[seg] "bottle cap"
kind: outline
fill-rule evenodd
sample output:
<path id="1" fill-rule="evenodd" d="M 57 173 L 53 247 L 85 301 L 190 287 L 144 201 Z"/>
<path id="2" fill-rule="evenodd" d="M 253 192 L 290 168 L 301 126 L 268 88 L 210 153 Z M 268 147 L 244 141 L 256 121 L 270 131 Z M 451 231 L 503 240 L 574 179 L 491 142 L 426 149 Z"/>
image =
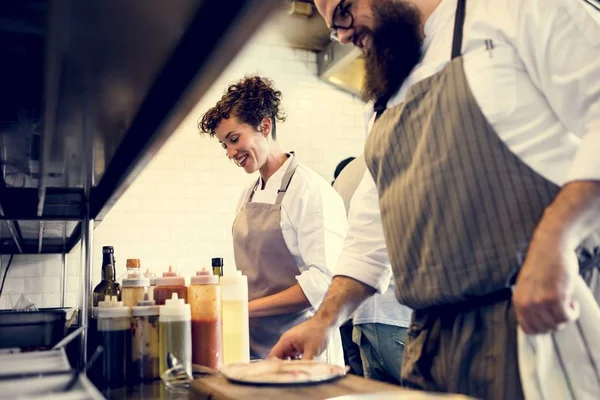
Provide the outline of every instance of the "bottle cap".
<path id="1" fill-rule="evenodd" d="M 184 299 L 179 299 L 177 293 L 173 293 L 172 298 L 165 301 L 165 305 L 160 306 L 160 317 L 176 317 L 179 319 L 187 319 L 191 318 L 191 309 L 190 305 L 185 303 Z"/>
<path id="2" fill-rule="evenodd" d="M 231 271 L 226 275 L 220 278 L 220 284 L 223 285 L 233 285 L 241 283 L 247 283 L 247 278 L 246 276 L 242 274 L 242 272 L 236 269 L 236 270 Z"/>
<path id="3" fill-rule="evenodd" d="M 170 264 L 169 269 L 167 272 L 163 272 L 162 276 L 165 277 L 176 277 L 177 275 L 176 271 L 173 271 L 173 268 Z"/>
<path id="4" fill-rule="evenodd" d="M 135 274 L 129 274 L 128 277 L 123 279 L 122 286 L 125 287 L 149 287 L 150 285 L 150 281 L 148 278 L 144 278 L 139 275 Z"/>
<path id="5" fill-rule="evenodd" d="M 103 246 L 103 250 L 102 248 L 103 253 L 107 253 L 114 254 L 114 247 L 112 246 Z"/>
<path id="6" fill-rule="evenodd" d="M 99 302 L 98 305 L 96 314 L 97 318 L 109 318 L 130 317 L 130 311 L 129 307 L 125 307 L 122 302 L 117 300 L 117 296 L 108 296 L 108 299 Z"/>
<path id="7" fill-rule="evenodd" d="M 123 303 L 120 301 L 118 301 L 118 296 L 114 296 L 108 295 L 110 296 L 105 296 L 104 300 L 98 302 L 98 307 L 101 308 L 108 308 L 123 307 Z"/>
<path id="8" fill-rule="evenodd" d="M 138 270 L 141 266 L 141 264 L 140 259 L 127 259 L 126 262 L 126 268 L 138 268 Z"/>
<path id="9" fill-rule="evenodd" d="M 143 277 L 148 278 L 150 282 L 150 286 L 155 286 L 156 284 L 156 279 L 157 281 L 156 275 L 155 273 L 150 271 L 149 268 L 147 268 L 143 275 Z"/>
<path id="10" fill-rule="evenodd" d="M 157 286 L 185 286 L 185 280 L 183 277 L 179 277 L 175 271 L 174 272 L 172 266 L 169 266 L 169 272 L 163 272 L 162 277 L 157 278 Z"/>
<path id="11" fill-rule="evenodd" d="M 219 284 L 219 276 L 215 275 L 212 271 L 205 269 L 207 268 L 202 268 L 202 270 L 196 272 L 196 275 L 190 278 L 190 284 L 195 285 L 200 285 Z"/>
<path id="12" fill-rule="evenodd" d="M 149 299 L 148 291 L 144 296 L 144 300 L 139 301 L 136 306 L 132 307 L 132 316 L 152 316 L 159 315 L 159 306 L 157 306 L 154 300 Z"/>

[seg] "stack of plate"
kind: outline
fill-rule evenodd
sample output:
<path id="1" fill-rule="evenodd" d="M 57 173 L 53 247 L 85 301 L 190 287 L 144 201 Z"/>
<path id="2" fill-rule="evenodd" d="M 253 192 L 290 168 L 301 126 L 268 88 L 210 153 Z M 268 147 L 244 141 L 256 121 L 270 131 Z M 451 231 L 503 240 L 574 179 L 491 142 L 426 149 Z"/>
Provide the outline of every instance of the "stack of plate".
<path id="1" fill-rule="evenodd" d="M 10 354 L 0 354 L 0 399 L 27 399 L 44 400 L 57 399 L 80 400 L 98 400 L 104 398 L 88 380 L 83 374 L 79 376 L 76 383 L 68 391 L 64 390 L 74 376 L 63 348 L 57 350 Z"/>
<path id="2" fill-rule="evenodd" d="M 66 372 L 71 370 L 67 357 L 63 349 L 58 350 L 8 354 L 0 354 L 0 379 L 11 377 L 16 377 L 25 375 L 55 373 Z"/>

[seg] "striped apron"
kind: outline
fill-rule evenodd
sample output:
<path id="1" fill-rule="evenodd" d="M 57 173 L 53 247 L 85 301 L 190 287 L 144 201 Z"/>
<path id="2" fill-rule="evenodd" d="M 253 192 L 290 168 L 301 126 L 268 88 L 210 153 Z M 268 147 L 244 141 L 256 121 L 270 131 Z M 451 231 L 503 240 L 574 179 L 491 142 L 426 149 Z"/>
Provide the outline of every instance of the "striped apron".
<path id="1" fill-rule="evenodd" d="M 525 248 L 544 210 L 558 192 L 558 187 L 531 169 L 509 150 L 483 115 L 470 90 L 464 71 L 461 50 L 466 0 L 459 0 L 456 13 L 451 60 L 440 72 L 413 85 L 409 90 L 403 103 L 379 112 L 365 148 L 367 164 L 377 184 L 386 241 L 394 273 L 397 299 L 414 310 L 402 367 L 403 383 L 410 387 L 431 391 L 460 393 L 483 399 L 519 399 L 523 397 L 519 376 L 516 339 L 517 325 L 507 283 L 516 266 L 516 254 Z"/>

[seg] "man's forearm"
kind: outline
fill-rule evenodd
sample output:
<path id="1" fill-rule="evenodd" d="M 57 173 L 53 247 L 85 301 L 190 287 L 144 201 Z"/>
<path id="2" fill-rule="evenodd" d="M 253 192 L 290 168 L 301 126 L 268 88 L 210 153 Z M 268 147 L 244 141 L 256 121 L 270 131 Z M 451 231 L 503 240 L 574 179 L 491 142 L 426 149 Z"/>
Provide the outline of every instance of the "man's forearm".
<path id="1" fill-rule="evenodd" d="M 600 227 L 600 181 L 579 181 L 569 183 L 563 187 L 552 203 L 546 209 L 534 234 L 534 243 L 536 238 L 553 235 L 559 239 L 559 245 L 565 249 L 572 250 L 594 231 Z"/>
<path id="2" fill-rule="evenodd" d="M 325 298 L 315 316 L 315 318 L 320 320 L 325 324 L 332 327 L 337 327 L 347 320 L 362 303 L 377 291 L 370 286 L 349 277 L 343 276 L 335 276 L 333 279 L 329 289 L 326 294 Z"/>

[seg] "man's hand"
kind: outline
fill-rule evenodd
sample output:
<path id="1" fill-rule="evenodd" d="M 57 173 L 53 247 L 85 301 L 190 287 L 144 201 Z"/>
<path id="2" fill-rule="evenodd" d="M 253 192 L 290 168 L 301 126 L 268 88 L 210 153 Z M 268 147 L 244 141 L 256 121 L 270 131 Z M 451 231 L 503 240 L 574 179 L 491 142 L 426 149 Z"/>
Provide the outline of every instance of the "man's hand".
<path id="1" fill-rule="evenodd" d="M 535 231 L 524 263 L 519 274 L 513 296 L 513 301 L 518 322 L 525 334 L 539 334 L 554 330 L 561 324 L 574 319 L 575 313 L 572 298 L 576 277 L 579 272 L 579 265 L 574 250 L 581 242 L 600 227 L 600 181 L 575 181 L 565 185 L 558 194 L 551 205 L 547 207 L 542 218 Z"/>
<path id="2" fill-rule="evenodd" d="M 581 242 L 600 227 L 600 181 L 577 181 L 566 184 L 558 194 L 551 205 L 547 207 L 542 218 L 535 231 L 524 263 L 519 274 L 513 296 L 513 301 L 518 322 L 525 334 L 539 334 L 554 330 L 561 324 L 573 319 L 574 313 L 574 306 L 571 302 L 576 277 L 579 272 L 579 265 L 574 250 Z"/>
<path id="3" fill-rule="evenodd" d="M 268 357 L 274 357 L 282 359 L 293 359 L 300 358 L 308 360 L 320 355 L 327 347 L 332 328 L 327 324 L 320 322 L 317 317 L 313 317 L 308 320 L 284 333 L 278 342 L 271 351 Z"/>
<path id="4" fill-rule="evenodd" d="M 349 318 L 362 302 L 375 293 L 375 289 L 350 277 L 342 276 L 335 276 L 322 304 L 315 316 L 286 332 L 272 349 L 268 357 L 275 357 L 283 359 L 296 358 L 311 359 L 321 354 L 327 347 L 330 334 Z"/>
<path id="5" fill-rule="evenodd" d="M 524 263 L 519 274 L 513 296 L 513 301 L 518 323 L 526 334 L 540 334 L 555 330 L 558 326 L 571 320 L 573 313 L 573 308 L 571 301 L 575 281 L 579 267 L 577 258 L 573 249 L 562 240 L 560 234 L 556 232 L 546 232 L 538 229 L 531 243 Z"/>

